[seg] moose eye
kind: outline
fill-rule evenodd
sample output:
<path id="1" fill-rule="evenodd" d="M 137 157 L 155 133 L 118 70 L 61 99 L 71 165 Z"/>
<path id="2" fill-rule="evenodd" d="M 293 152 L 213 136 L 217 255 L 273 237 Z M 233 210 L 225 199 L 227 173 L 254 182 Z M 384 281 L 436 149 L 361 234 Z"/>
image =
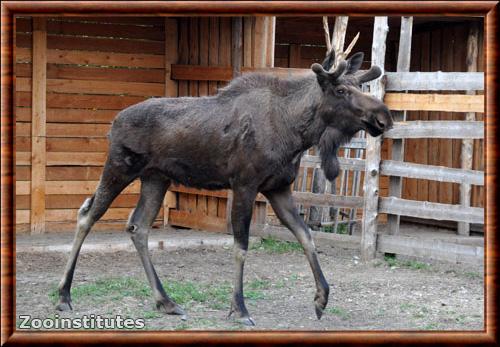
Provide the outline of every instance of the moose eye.
<path id="1" fill-rule="evenodd" d="M 337 88 L 336 91 L 337 94 L 342 95 L 346 94 L 346 92 L 347 92 L 345 88 Z"/>

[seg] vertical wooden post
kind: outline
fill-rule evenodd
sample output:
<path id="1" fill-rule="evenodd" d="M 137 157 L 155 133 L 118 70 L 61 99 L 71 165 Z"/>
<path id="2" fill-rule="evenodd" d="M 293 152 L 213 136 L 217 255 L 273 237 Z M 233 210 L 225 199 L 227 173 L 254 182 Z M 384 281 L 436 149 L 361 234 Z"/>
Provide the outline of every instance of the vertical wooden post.
<path id="1" fill-rule="evenodd" d="M 242 57 L 242 42 L 243 26 L 241 17 L 233 17 L 232 20 L 232 48 L 231 46 L 232 51 L 231 55 L 232 63 L 232 68 L 233 78 L 237 77 L 241 75 Z"/>
<path id="2" fill-rule="evenodd" d="M 267 38 L 268 38 L 267 31 L 268 25 L 267 23 L 268 17 L 257 16 L 255 19 L 254 35 L 253 54 L 253 67 L 260 68 L 265 67 L 266 65 Z"/>
<path id="3" fill-rule="evenodd" d="M 267 43 L 266 52 L 266 66 L 269 67 L 274 67 L 275 35 L 275 33 L 276 17 L 272 16 L 273 17 L 268 17 L 267 38 L 266 43 Z"/>
<path id="4" fill-rule="evenodd" d="M 401 24 L 399 44 L 397 66 L 397 72 L 408 72 L 410 68 L 412 29 L 413 17 L 401 17 Z M 392 144 L 392 160 L 400 161 L 404 160 L 404 139 L 393 139 Z M 389 180 L 389 196 L 401 197 L 402 187 L 402 178 L 398 176 L 391 176 Z M 389 214 L 388 218 L 389 234 L 397 234 L 399 231 L 400 219 L 400 215 L 393 215 Z M 406 121 L 406 111 L 393 111 L 392 114 L 395 121 Z"/>
<path id="5" fill-rule="evenodd" d="M 165 53 L 164 57 L 165 79 L 165 95 L 168 97 L 178 97 L 178 85 L 177 81 L 171 79 L 171 67 L 178 62 L 178 26 L 177 19 L 167 18 L 165 20 Z M 169 209 L 176 208 L 177 202 L 177 194 L 168 190 L 163 203 L 163 223 L 165 227 L 169 222 Z"/>
<path id="6" fill-rule="evenodd" d="M 243 32 L 242 17 L 236 17 L 232 19 L 232 33 L 231 56 L 231 61 L 233 78 L 237 77 L 241 75 L 242 57 L 242 38 Z M 228 233 L 232 233 L 231 216 L 232 205 L 233 199 L 233 194 L 232 190 L 228 190 L 227 193 L 226 214 L 226 218 L 227 228 Z"/>
<path id="7" fill-rule="evenodd" d="M 467 72 L 477 72 L 478 54 L 479 27 L 478 23 L 473 22 L 471 25 L 468 36 L 467 45 L 467 59 L 466 57 Z M 462 139 L 461 154 L 461 168 L 469 170 L 472 169 L 473 145 L 473 139 Z M 460 203 L 462 206 L 469 207 L 471 203 L 471 184 L 460 184 Z M 458 235 L 470 236 L 470 224 L 465 222 L 458 222 Z M 466 113 L 465 120 L 468 121 L 475 121 L 475 113 Z M 475 94 L 474 91 L 467 91 L 466 94 Z"/>
<path id="8" fill-rule="evenodd" d="M 254 17 L 245 17 L 243 21 L 243 36 L 244 34 L 243 43 L 243 66 L 248 67 L 252 67 L 252 37 L 253 25 Z"/>
<path id="9" fill-rule="evenodd" d="M 379 197 L 379 175 L 381 148 L 381 136 L 377 137 L 367 136 L 364 188 L 364 209 L 362 225 L 361 250 L 361 256 L 364 261 L 370 260 L 374 258 L 376 254 L 377 230 L 378 203 Z M 378 65 L 384 72 L 384 65 L 386 46 L 386 39 L 388 31 L 388 21 L 387 17 L 375 17 L 372 48 L 372 65 Z M 384 79 L 380 78 L 370 83 L 370 91 L 373 96 L 382 100 L 385 92 L 383 81 Z"/>
<path id="10" fill-rule="evenodd" d="M 47 55 L 46 18 L 35 18 L 33 20 L 33 38 L 32 61 L 32 123 L 31 140 L 32 144 L 31 157 L 31 208 L 30 213 L 31 233 L 43 233 L 45 230 L 45 208 L 46 140 L 46 69 Z"/>

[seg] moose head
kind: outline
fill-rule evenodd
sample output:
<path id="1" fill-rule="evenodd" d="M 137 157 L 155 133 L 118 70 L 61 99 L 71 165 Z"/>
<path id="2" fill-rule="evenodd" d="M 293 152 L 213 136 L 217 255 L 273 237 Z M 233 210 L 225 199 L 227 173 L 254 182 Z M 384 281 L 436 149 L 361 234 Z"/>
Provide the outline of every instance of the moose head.
<path id="1" fill-rule="evenodd" d="M 335 60 L 335 53 L 332 49 L 321 65 L 316 63 L 311 66 L 312 71 L 316 74 L 317 81 L 323 94 L 322 101 L 319 108 L 320 114 L 327 126 L 319 141 L 319 147 L 323 170 L 327 179 L 332 180 L 339 174 L 339 164 L 336 154 L 339 147 L 352 138 L 355 133 L 361 130 L 365 130 L 372 136 L 376 137 L 392 127 L 393 121 L 389 110 L 383 102 L 374 97 L 362 92 L 360 86 L 381 76 L 382 72 L 379 67 L 373 66 L 367 71 L 362 72 L 358 71 L 363 61 L 364 53 L 357 53 L 347 60 L 341 60 L 333 71 L 330 71 Z"/>
<path id="2" fill-rule="evenodd" d="M 321 104 L 323 109 L 321 113 L 324 119 L 327 124 L 332 124 L 337 128 L 341 127 L 354 133 L 360 130 L 366 130 L 371 136 L 378 136 L 392 127 L 393 121 L 390 112 L 383 102 L 373 97 L 362 92 L 360 88 L 362 84 L 378 78 L 382 73 L 381 69 L 377 66 L 373 66 L 367 71 L 361 73 L 358 71 L 363 61 L 364 54 L 360 52 L 355 54 L 350 58 L 346 60 L 341 60 L 333 71 L 329 71 L 333 65 L 335 58 L 335 54 L 333 50 L 327 56 L 321 65 L 316 63 L 311 66 L 312 71 L 316 74 L 317 80 L 324 94 L 324 102 Z"/>

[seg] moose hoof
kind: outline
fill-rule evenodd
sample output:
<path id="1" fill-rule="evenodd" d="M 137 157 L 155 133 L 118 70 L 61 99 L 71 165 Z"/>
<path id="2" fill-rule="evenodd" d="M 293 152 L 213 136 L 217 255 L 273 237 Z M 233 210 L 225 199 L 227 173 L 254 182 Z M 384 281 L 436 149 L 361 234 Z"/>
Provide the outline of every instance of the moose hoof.
<path id="1" fill-rule="evenodd" d="M 72 309 L 71 303 L 70 301 L 62 300 L 57 304 L 56 309 L 56 310 L 61 311 L 71 311 Z"/>
<path id="2" fill-rule="evenodd" d="M 161 312 L 171 315 L 178 315 L 182 316 L 181 319 L 186 320 L 187 316 L 184 310 L 178 305 L 172 302 L 157 301 L 156 305 L 156 309 Z"/>
<path id="3" fill-rule="evenodd" d="M 238 318 L 236 321 L 241 324 L 247 326 L 255 326 L 255 321 L 250 317 L 240 317 L 242 318 Z"/>
<path id="4" fill-rule="evenodd" d="M 327 304 L 327 299 L 324 297 L 320 295 L 321 296 L 317 296 L 314 301 L 315 305 L 315 312 L 318 320 L 321 319 L 324 310 Z"/>

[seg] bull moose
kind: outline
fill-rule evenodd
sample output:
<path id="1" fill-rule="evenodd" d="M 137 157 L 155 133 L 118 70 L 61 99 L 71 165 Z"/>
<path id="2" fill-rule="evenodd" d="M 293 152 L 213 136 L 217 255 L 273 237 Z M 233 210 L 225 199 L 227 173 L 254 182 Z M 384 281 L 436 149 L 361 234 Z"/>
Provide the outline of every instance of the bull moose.
<path id="1" fill-rule="evenodd" d="M 79 209 L 75 237 L 67 265 L 58 288 L 59 298 L 57 310 L 72 310 L 70 290 L 77 259 L 83 242 L 94 224 L 103 215 L 120 192 L 138 177 L 141 181 L 140 200 L 130 216 L 126 228 L 142 261 L 158 309 L 168 314 L 184 315 L 184 311 L 166 293 L 153 266 L 148 250 L 148 231 L 159 210 L 166 192 L 173 181 L 189 187 L 213 190 L 232 189 L 233 195 L 230 217 L 234 243 L 235 274 L 230 313 L 243 324 L 255 325 L 244 303 L 243 288 L 243 270 L 248 246 L 250 221 L 255 197 L 260 192 L 267 198 L 281 222 L 291 230 L 302 246 L 313 273 L 316 286 L 314 299 L 316 315 L 320 319 L 328 301 L 329 286 L 322 272 L 310 231 L 296 210 L 290 187 L 296 178 L 303 152 L 313 146 L 318 146 L 325 177 L 332 181 L 339 173 L 339 164 L 336 154 L 338 147 L 347 142 L 360 130 L 365 130 L 372 136 L 379 136 L 393 124 L 389 109 L 379 100 L 360 91 L 360 85 L 381 76 L 381 69 L 375 65 L 366 71 L 358 71 L 363 61 L 363 53 L 357 53 L 347 60 L 341 60 L 331 72 L 336 53 L 330 52 L 321 65 L 316 63 L 311 66 L 312 72 L 299 77 L 285 78 L 256 73 L 246 74 L 233 80 L 214 96 L 166 98 L 152 98 L 124 109 L 114 119 L 109 136 L 109 152 L 97 190 Z"/>

